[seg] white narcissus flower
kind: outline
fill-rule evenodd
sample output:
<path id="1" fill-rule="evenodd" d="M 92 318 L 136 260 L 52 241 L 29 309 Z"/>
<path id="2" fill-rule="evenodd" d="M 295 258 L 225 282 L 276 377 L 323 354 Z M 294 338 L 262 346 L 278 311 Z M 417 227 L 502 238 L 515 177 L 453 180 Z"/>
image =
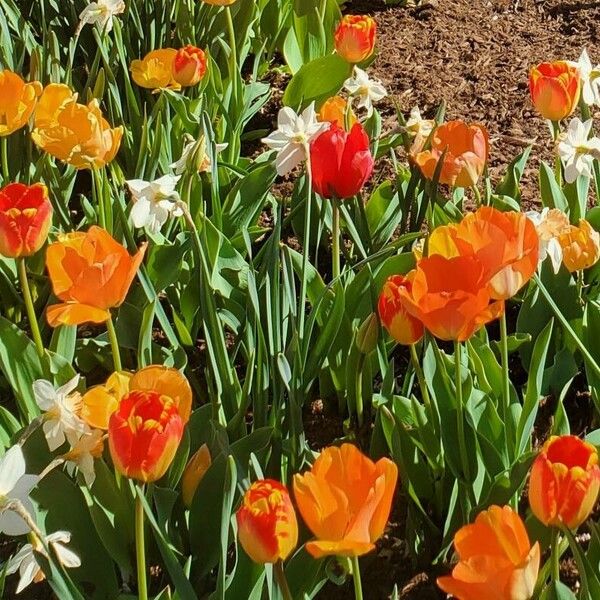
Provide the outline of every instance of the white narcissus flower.
<path id="1" fill-rule="evenodd" d="M 541 212 L 533 211 L 526 212 L 526 216 L 534 223 L 539 239 L 539 264 L 549 256 L 551 261 L 552 267 L 555 274 L 559 272 L 562 263 L 563 255 L 562 248 L 558 240 L 559 236 L 564 233 L 569 231 L 570 225 L 569 219 L 565 213 L 558 209 L 550 209 L 546 206 Z"/>
<path id="2" fill-rule="evenodd" d="M 387 92 L 381 83 L 378 81 L 370 79 L 365 71 L 355 66 L 353 72 L 353 76 L 345 81 L 344 86 L 345 89 L 350 95 L 359 98 L 358 107 L 367 109 L 367 116 L 371 116 L 373 109 L 373 103 L 379 101 L 387 96 Z"/>
<path id="3" fill-rule="evenodd" d="M 278 128 L 261 141 L 270 148 L 278 151 L 275 164 L 278 174 L 282 176 L 287 174 L 307 158 L 308 145 L 313 138 L 329 128 L 329 122 L 318 122 L 313 101 L 300 115 L 288 107 L 282 108 L 278 114 Z"/>
<path id="4" fill-rule="evenodd" d="M 26 465 L 21 446 L 17 444 L 9 449 L 0 460 L 0 532 L 11 536 L 24 535 L 30 531 L 30 527 L 17 512 L 9 509 L 6 505 L 12 500 L 18 500 L 24 509 L 32 515 L 34 507 L 29 499 L 30 490 L 38 483 L 39 479 L 37 475 L 26 474 Z"/>
<path id="5" fill-rule="evenodd" d="M 137 179 L 125 181 L 132 194 L 134 203 L 131 212 L 131 219 L 135 227 L 140 228 L 145 227 L 152 233 L 158 233 L 171 214 L 175 216 L 182 216 L 182 211 L 178 205 L 180 197 L 175 188 L 181 177 L 168 174 L 151 182 Z"/>
<path id="6" fill-rule="evenodd" d="M 600 64 L 593 67 L 586 49 L 584 49 L 576 65 L 579 69 L 582 86 L 582 97 L 585 103 L 589 106 L 595 105 L 600 106 Z"/>
<path id="7" fill-rule="evenodd" d="M 95 459 L 101 456 L 103 451 L 103 441 L 104 431 L 97 429 L 89 429 L 87 432 L 80 436 L 73 432 L 67 433 L 67 439 L 72 449 L 61 457 L 66 463 L 67 470 L 71 476 L 76 468 L 82 473 L 86 484 L 89 489 L 95 481 Z"/>
<path id="8" fill-rule="evenodd" d="M 600 139 L 596 137 L 589 138 L 593 123 L 592 119 L 582 122 L 577 116 L 570 121 L 566 133 L 561 136 L 561 140 L 558 146 L 558 152 L 565 168 L 565 180 L 569 183 L 573 183 L 581 175 L 591 177 L 593 161 L 600 157 Z"/>
<path id="9" fill-rule="evenodd" d="M 79 15 L 80 21 L 76 33 L 77 35 L 86 24 L 97 24 L 102 31 L 110 32 L 113 28 L 113 18 L 117 15 L 125 12 L 125 4 L 124 0 L 98 0 L 89 3 Z"/>
<path id="10" fill-rule="evenodd" d="M 56 390 L 50 381 L 42 380 L 36 380 L 33 384 L 34 397 L 41 410 L 45 412 L 43 416 L 43 429 L 50 452 L 54 451 L 64 443 L 68 432 L 74 432 L 82 434 L 86 431 L 87 425 L 78 415 L 81 403 L 81 395 L 75 391 L 79 382 L 79 375 L 77 375 L 68 382 Z"/>
<path id="11" fill-rule="evenodd" d="M 175 170 L 176 175 L 182 175 L 185 171 L 195 172 L 206 172 L 211 170 L 211 162 L 209 157 L 205 150 L 205 139 L 203 135 L 197 140 L 189 134 L 186 133 L 184 137 L 185 144 L 183 148 L 181 157 L 169 167 Z M 228 147 L 227 143 L 215 144 L 216 153 L 220 153 Z"/>
<path id="12" fill-rule="evenodd" d="M 45 579 L 45 575 L 37 561 L 32 544 L 28 543 L 21 548 L 14 557 L 9 560 L 6 573 L 10 575 L 19 570 L 20 580 L 15 593 L 19 593 L 33 582 L 37 583 Z M 81 560 L 74 552 L 65 546 L 70 541 L 71 535 L 68 531 L 58 531 L 45 537 L 46 544 L 52 546 L 56 556 L 63 567 L 70 568 L 75 568 L 81 566 Z M 36 545 L 35 550 L 44 556 L 48 557 L 47 553 L 42 543 L 36 538 L 35 543 Z"/>
<path id="13" fill-rule="evenodd" d="M 421 136 L 426 139 L 428 138 L 435 126 L 435 121 L 432 119 L 423 119 L 418 106 L 414 106 L 411 110 L 409 118 L 406 122 L 405 127 L 406 131 L 413 136 Z"/>

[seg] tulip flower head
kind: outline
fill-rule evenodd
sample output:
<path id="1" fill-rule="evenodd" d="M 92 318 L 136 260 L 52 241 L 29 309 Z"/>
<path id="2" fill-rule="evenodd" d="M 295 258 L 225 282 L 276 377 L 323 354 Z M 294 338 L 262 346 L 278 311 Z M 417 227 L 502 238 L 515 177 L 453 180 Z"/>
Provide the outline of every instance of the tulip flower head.
<path id="1" fill-rule="evenodd" d="M 532 102 L 543 118 L 557 122 L 571 115 L 577 106 L 580 94 L 580 75 L 578 67 L 565 61 L 542 63 L 532 68 L 529 75 L 529 86 Z"/>
<path id="2" fill-rule="evenodd" d="M 177 51 L 173 60 L 173 75 L 176 82 L 183 87 L 187 87 L 197 85 L 205 75 L 207 67 L 207 59 L 205 53 L 200 49 L 191 45 L 187 45 Z"/>
<path id="3" fill-rule="evenodd" d="M 350 129 L 357 121 L 356 116 L 349 105 L 347 100 L 340 96 L 333 96 L 325 101 L 321 107 L 318 116 L 318 120 L 322 122 L 336 123 L 337 125 L 346 129 Z M 348 120 L 348 127 L 346 127 L 346 120 Z"/>
<path id="4" fill-rule="evenodd" d="M 48 308 L 47 319 L 50 326 L 55 327 L 63 324 L 76 325 L 88 322 L 95 323 L 105 323 L 110 317 L 110 309 L 121 306 L 145 254 L 145 243 L 134 256 L 130 256 L 126 249 L 115 240 L 102 228 L 93 226 L 86 232 L 74 232 L 60 236 L 57 242 L 49 245 L 46 254 L 46 264 L 55 294 L 62 302 Z"/>
<path id="5" fill-rule="evenodd" d="M 408 345 L 416 343 L 422 338 L 424 330 L 422 323 L 406 311 L 399 295 L 399 289 L 404 288 L 410 293 L 412 286 L 411 280 L 402 275 L 393 275 L 386 280 L 380 295 L 378 305 L 378 310 L 381 322 L 395 340 L 401 344 Z"/>
<path id="6" fill-rule="evenodd" d="M 427 179 L 433 179 L 439 160 L 444 156 L 443 164 L 439 177 L 439 183 L 459 187 L 474 187 L 482 174 L 488 158 L 489 147 L 487 130 L 481 124 L 468 125 L 461 120 L 447 122 L 437 127 L 431 139 L 431 148 L 417 153 L 413 158 Z"/>
<path id="7" fill-rule="evenodd" d="M 130 390 L 130 381 L 133 374 L 123 371 L 118 371 L 111 374 L 104 384 L 95 386 L 87 390 L 81 399 L 81 417 L 90 427 L 107 430 L 110 417 L 112 413 L 116 410 L 121 399 Z"/>
<path id="8" fill-rule="evenodd" d="M 310 156 L 313 180 L 313 189 L 324 198 L 330 198 L 335 197 L 339 199 L 349 198 L 357 194 L 369 178 L 373 170 L 374 162 L 369 146 L 369 139 L 364 129 L 360 123 L 356 123 L 348 133 L 335 123 L 311 142 L 310 149 Z"/>
<path id="9" fill-rule="evenodd" d="M 48 195 L 47 188 L 41 184 L 36 184 L 29 186 L 19 183 L 12 183 L 0 189 L 0 255 L 10 258 L 28 257 L 34 254 L 45 244 L 51 224 L 53 210 Z"/>
<path id="10" fill-rule="evenodd" d="M 308 473 L 294 475 L 294 493 L 298 508 L 305 522 L 317 539 L 306 543 L 306 550 L 315 558 L 331 555 L 354 557 L 368 553 L 375 548 L 375 543 L 383 534 L 388 520 L 398 475 L 397 466 L 390 460 L 384 457 L 375 463 L 350 444 L 344 444 L 340 447 L 329 447 L 323 450 Z"/>
<path id="11" fill-rule="evenodd" d="M 583 270 L 589 268 L 598 262 L 600 255 L 600 234 L 585 219 L 581 219 L 578 226 L 571 225 L 568 229 L 557 238 L 562 250 L 563 264 L 571 273 Z"/>
<path id="12" fill-rule="evenodd" d="M 29 83 L 25 83 L 19 75 L 9 70 L 4 70 L 0 72 L 0 137 L 9 135 L 26 125 L 36 106 L 38 98 L 42 93 L 42 85 L 36 81 Z"/>
<path id="13" fill-rule="evenodd" d="M 170 48 L 151 50 L 143 59 L 132 61 L 130 68 L 132 77 L 136 84 L 144 88 L 151 89 L 155 93 L 163 89 L 168 89 L 179 90 L 182 86 L 175 80 L 174 73 L 174 61 L 177 54 L 177 50 Z"/>
<path id="14" fill-rule="evenodd" d="M 359 15 L 345 15 L 342 19 L 337 27 L 334 35 L 336 52 L 345 60 L 350 63 L 354 64 L 363 62 L 371 56 L 374 51 L 376 32 L 376 23 L 371 17 Z"/>
<path id="15" fill-rule="evenodd" d="M 168 469 L 178 449 L 183 433 L 184 424 L 175 401 L 171 398 L 154 391 L 135 390 L 130 392 L 121 400 L 117 409 L 110 417 L 108 432 L 109 448 L 116 469 L 126 476 L 144 482 L 151 482 L 160 479 Z"/>
<path id="16" fill-rule="evenodd" d="M 204 444 L 194 454 L 189 460 L 183 473 L 181 482 L 182 498 L 185 506 L 189 508 L 191 507 L 194 495 L 201 481 L 211 465 L 212 461 L 208 445 Z"/>
<path id="17" fill-rule="evenodd" d="M 600 489 L 600 470 L 597 451 L 595 447 L 575 436 L 566 435 L 562 436 L 552 436 L 545 444 L 532 465 L 529 484 L 529 500 L 532 511 L 537 518 L 547 526 L 566 527 L 574 530 L 587 519 L 595 506 Z"/>
<path id="18" fill-rule="evenodd" d="M 480 512 L 474 523 L 464 526 L 454 535 L 454 546 L 460 560 L 452 572 L 452 576 L 438 577 L 437 584 L 444 592 L 459 600 L 528 600 L 532 598 L 539 570 L 540 556 L 540 548 L 538 542 L 532 547 L 524 524 L 519 515 L 508 506 L 492 506 L 487 510 Z"/>
<path id="19" fill-rule="evenodd" d="M 271 563 L 285 560 L 296 547 L 298 538 L 298 525 L 294 509 L 287 488 L 279 482 L 271 479 L 255 481 L 244 494 L 242 505 L 236 514 L 239 541 L 247 554 L 253 561 L 260 564 Z"/>

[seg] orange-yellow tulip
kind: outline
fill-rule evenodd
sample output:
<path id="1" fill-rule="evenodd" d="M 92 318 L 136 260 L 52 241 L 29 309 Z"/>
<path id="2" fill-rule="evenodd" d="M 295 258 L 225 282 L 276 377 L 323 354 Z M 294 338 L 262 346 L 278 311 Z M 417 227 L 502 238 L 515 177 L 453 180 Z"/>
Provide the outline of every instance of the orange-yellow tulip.
<path id="1" fill-rule="evenodd" d="M 181 483 L 182 499 L 186 507 L 191 507 L 194 495 L 201 481 L 211 465 L 212 461 L 210 452 L 207 445 L 203 444 L 194 454 L 189 460 L 183 473 Z"/>
<path id="2" fill-rule="evenodd" d="M 205 75 L 207 67 L 207 59 L 205 53 L 200 49 L 191 45 L 187 45 L 177 51 L 174 57 L 173 64 L 173 74 L 175 81 L 183 87 L 187 87 L 197 85 Z"/>
<path id="3" fill-rule="evenodd" d="M 98 100 L 94 99 L 86 105 L 77 103 L 77 96 L 65 84 L 51 84 L 44 89 L 35 113 L 32 138 L 36 145 L 42 150 L 78 169 L 100 168 L 112 161 L 119 149 L 123 133 L 123 127 L 112 128 L 103 116 L 99 106 Z"/>
<path id="4" fill-rule="evenodd" d="M 454 535 L 454 546 L 460 560 L 452 572 L 452 576 L 441 577 L 437 579 L 438 586 L 446 593 L 459 600 L 528 600 L 532 598 L 539 570 L 540 556 L 540 548 L 537 542 L 532 547 L 524 524 L 519 515 L 508 506 L 492 506 L 487 510 L 479 513 L 474 523 L 464 526 Z"/>
<path id="5" fill-rule="evenodd" d="M 399 288 L 398 292 L 402 303 L 407 312 L 421 321 L 432 334 L 443 340 L 464 341 L 468 339 L 485 324 L 501 315 L 504 308 L 503 300 L 490 303 L 491 298 L 484 267 L 475 256 L 461 256 L 450 258 L 434 255 L 419 261 L 414 272 L 408 275 L 412 278 L 412 289 Z"/>
<path id="6" fill-rule="evenodd" d="M 108 431 L 109 449 L 116 469 L 126 476 L 144 482 L 152 482 L 162 477 L 174 458 L 182 437 L 184 425 L 174 399 L 154 391 L 135 390 L 129 393 L 121 400 L 117 409 L 110 417 Z"/>
<path id="7" fill-rule="evenodd" d="M 41 184 L 36 184 L 29 186 L 19 183 L 12 183 L 0 189 L 0 255 L 11 258 L 26 257 L 34 254 L 45 244 L 51 223 L 53 210 L 49 200 L 47 188 Z"/>
<path id="8" fill-rule="evenodd" d="M 348 102 L 340 96 L 333 96 L 325 101 L 321 107 L 317 116 L 319 121 L 324 122 L 336 123 L 341 127 L 349 131 L 357 121 L 357 117 L 352 109 L 348 107 Z M 346 127 L 346 115 L 348 112 L 348 127 Z"/>
<path id="9" fill-rule="evenodd" d="M 551 63 L 547 62 L 539 64 L 531 69 L 529 76 L 529 87 L 532 101 L 535 107 L 543 117 L 552 121 L 559 121 L 571 115 L 577 106 L 580 94 L 580 73 L 577 67 L 564 61 L 557 61 Z"/>
<path id="10" fill-rule="evenodd" d="M 123 371 L 119 371 L 110 375 L 105 384 L 95 386 L 86 391 L 81 400 L 81 418 L 88 423 L 89 427 L 107 430 L 111 414 L 116 410 L 121 399 L 126 395 L 130 388 L 130 381 L 133 374 Z"/>
<path id="11" fill-rule="evenodd" d="M 598 454 L 594 446 L 574 436 L 565 435 L 563 436 L 552 436 L 545 444 L 532 465 L 529 484 L 529 501 L 533 513 L 541 522 L 548 526 L 565 526 L 574 530 L 587 519 L 595 506 L 600 489 L 600 468 L 598 464 Z"/>
<path id="12" fill-rule="evenodd" d="M 594 265 L 600 258 L 600 235 L 585 219 L 581 219 L 578 226 L 571 226 L 564 232 L 558 236 L 558 241 L 561 247 L 563 256 L 563 263 L 570 273 L 586 269 Z"/>
<path id="13" fill-rule="evenodd" d="M 294 475 L 294 493 L 298 508 L 305 522 L 317 539 L 306 544 L 307 551 L 315 558 L 331 555 L 354 557 L 368 553 L 375 548 L 375 543 L 383 534 L 388 520 L 398 475 L 397 466 L 390 460 L 384 457 L 375 463 L 350 444 L 344 444 L 340 447 L 329 447 L 323 450 L 308 473 Z"/>
<path id="14" fill-rule="evenodd" d="M 19 75 L 8 70 L 4 70 L 0 72 L 0 136 L 7 136 L 25 126 L 33 112 L 38 98 L 42 92 L 42 87 L 40 83 L 36 81 L 25 83 Z"/>
<path id="15" fill-rule="evenodd" d="M 388 278 L 384 285 L 379 298 L 378 306 L 378 310 L 381 322 L 391 335 L 398 343 L 406 345 L 414 344 L 422 338 L 424 330 L 423 325 L 420 321 L 407 312 L 400 298 L 399 291 L 402 287 L 410 294 L 412 286 L 411 280 L 403 275 L 393 275 Z"/>
<path id="16" fill-rule="evenodd" d="M 298 527 L 295 512 L 288 491 L 284 485 L 277 481 L 269 479 L 255 481 L 244 495 L 242 505 L 236 514 L 239 541 L 247 554 L 256 563 L 274 563 L 280 560 L 285 560 L 296 547 L 298 536 Z"/>
<path id="17" fill-rule="evenodd" d="M 354 64 L 362 62 L 371 56 L 374 51 L 376 32 L 376 23 L 371 17 L 362 15 L 345 15 L 337 26 L 334 36 L 336 52 L 345 60 L 350 63 Z"/>
<path id="18" fill-rule="evenodd" d="M 170 48 L 152 50 L 143 59 L 132 61 L 130 68 L 133 80 L 141 87 L 150 89 L 156 92 L 162 89 L 171 89 L 178 90 L 182 86 L 175 80 L 173 71 L 174 61 L 177 54 L 177 50 Z"/>
<path id="19" fill-rule="evenodd" d="M 492 207 L 485 206 L 472 213 L 468 213 L 459 224 L 439 227 L 433 231 L 429 239 L 428 250 L 429 256 L 437 254 L 448 257 L 475 255 L 485 268 L 485 277 L 489 279 L 489 287 L 492 298 L 505 300 L 515 295 L 530 279 L 537 269 L 539 250 L 539 238 L 534 224 L 525 214 L 517 212 L 502 212 Z"/>
<path id="20" fill-rule="evenodd" d="M 474 187 L 482 174 L 488 158 L 489 146 L 487 130 L 481 125 L 476 124 L 468 125 L 462 121 L 458 120 L 445 123 L 436 128 L 431 138 L 431 148 L 418 153 L 413 157 L 425 177 L 429 179 L 433 179 L 438 163 L 445 151 L 444 159 L 439 178 L 440 183 L 458 187 Z"/>
<path id="21" fill-rule="evenodd" d="M 229 6 L 235 3 L 237 1 L 235 0 L 201 0 L 206 4 L 207 4 L 215 6 Z"/>
<path id="22" fill-rule="evenodd" d="M 46 255 L 46 264 L 55 294 L 63 303 L 50 306 L 47 312 L 48 323 L 53 327 L 61 325 L 76 325 L 88 322 L 99 323 L 107 321 L 110 317 L 110 309 L 122 305 L 144 255 L 145 243 L 133 257 L 103 229 L 93 226 L 86 232 L 76 232 L 62 235 L 57 242 L 49 245 Z"/>

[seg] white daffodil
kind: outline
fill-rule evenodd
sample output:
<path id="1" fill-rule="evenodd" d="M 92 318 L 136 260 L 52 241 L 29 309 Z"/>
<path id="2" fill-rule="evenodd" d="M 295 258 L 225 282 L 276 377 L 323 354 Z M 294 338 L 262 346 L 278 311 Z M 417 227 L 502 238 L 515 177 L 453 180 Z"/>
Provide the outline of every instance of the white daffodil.
<path id="1" fill-rule="evenodd" d="M 578 62 L 574 64 L 579 68 L 580 76 L 582 84 L 582 96 L 585 103 L 589 106 L 595 105 L 600 106 L 600 64 L 593 67 L 586 49 L 584 48 Z"/>
<path id="2" fill-rule="evenodd" d="M 67 434 L 67 438 L 72 449 L 61 457 L 66 463 L 67 470 L 72 475 L 76 467 L 83 474 L 86 485 L 90 488 L 93 484 L 95 479 L 95 471 L 94 460 L 102 455 L 103 447 L 103 439 L 104 431 L 97 429 L 91 429 L 79 437 L 74 431 Z"/>
<path id="3" fill-rule="evenodd" d="M 539 239 L 539 264 L 549 255 L 554 273 L 557 274 L 561 267 L 563 256 L 562 248 L 558 240 L 561 234 L 569 231 L 570 224 L 567 215 L 559 209 L 550 209 L 546 206 L 541 212 L 533 211 L 526 212 L 526 216 L 534 223 Z"/>
<path id="4" fill-rule="evenodd" d="M 37 561 L 32 543 L 28 543 L 21 548 L 14 557 L 9 560 L 6 571 L 10 575 L 19 570 L 20 580 L 15 593 L 19 593 L 33 582 L 37 583 L 44 580 L 45 576 L 40 566 Z M 70 541 L 71 535 L 68 531 L 58 531 L 49 535 L 45 539 L 47 545 L 51 545 L 54 551 L 56 556 L 63 567 L 70 568 L 75 568 L 81 566 L 81 560 L 74 552 L 65 546 Z M 42 543 L 36 538 L 35 543 L 36 545 L 35 550 L 44 556 L 48 557 L 47 553 Z"/>
<path id="5" fill-rule="evenodd" d="M 197 140 L 187 132 L 184 136 L 184 145 L 181 156 L 177 161 L 170 165 L 177 175 L 182 175 L 185 171 L 196 172 L 206 172 L 211 170 L 211 163 L 210 158 L 206 152 L 206 142 L 203 135 Z M 217 155 L 228 147 L 227 143 L 215 144 L 215 148 Z"/>
<path id="6" fill-rule="evenodd" d="M 117 15 L 125 12 L 125 4 L 124 0 L 98 0 L 89 3 L 79 15 L 80 21 L 76 33 L 77 35 L 86 24 L 97 24 L 102 31 L 110 32 L 113 28 L 113 18 Z"/>
<path id="7" fill-rule="evenodd" d="M 175 188 L 181 177 L 168 174 L 151 182 L 137 179 L 125 181 L 132 194 L 134 203 L 131 212 L 131 220 L 136 228 L 146 227 L 151 233 L 158 233 L 168 219 L 170 215 L 179 216 L 183 214 L 178 205 L 180 197 Z"/>
<path id="8" fill-rule="evenodd" d="M 350 95 L 359 98 L 358 107 L 367 109 L 367 116 L 371 116 L 373 109 L 373 103 L 379 101 L 387 95 L 387 92 L 381 83 L 378 81 L 370 79 L 365 71 L 355 66 L 353 72 L 353 76 L 345 81 L 344 86 L 345 89 Z"/>
<path id="9" fill-rule="evenodd" d="M 577 116 L 570 121 L 567 132 L 561 136 L 562 138 L 558 146 L 558 152 L 565 168 L 565 180 L 569 183 L 573 183 L 581 175 L 591 177 L 593 161 L 600 157 L 600 139 L 596 137 L 589 138 L 593 123 L 592 119 L 582 122 Z"/>
<path id="10" fill-rule="evenodd" d="M 329 122 L 318 122 L 313 102 L 299 115 L 288 107 L 282 108 L 278 114 L 278 128 L 262 141 L 270 148 L 278 151 L 275 164 L 278 174 L 282 176 L 287 174 L 307 158 L 308 146 L 311 140 L 319 134 L 329 128 Z"/>
<path id="11" fill-rule="evenodd" d="M 38 405 L 45 413 L 43 417 L 43 429 L 50 451 L 54 451 L 65 442 L 65 433 L 72 432 L 82 434 L 86 431 L 87 425 L 78 415 L 81 399 L 80 394 L 75 391 L 79 382 L 79 374 L 56 390 L 50 382 L 45 380 L 36 380 L 33 384 L 34 395 Z"/>
<path id="12" fill-rule="evenodd" d="M 39 482 L 39 476 L 26 474 L 26 465 L 21 446 L 17 444 L 9 449 L 0 460 L 0 532 L 11 536 L 22 535 L 30 532 L 30 527 L 17 512 L 7 507 L 11 500 L 19 500 L 24 510 L 32 514 L 34 508 L 29 498 L 30 491 Z"/>

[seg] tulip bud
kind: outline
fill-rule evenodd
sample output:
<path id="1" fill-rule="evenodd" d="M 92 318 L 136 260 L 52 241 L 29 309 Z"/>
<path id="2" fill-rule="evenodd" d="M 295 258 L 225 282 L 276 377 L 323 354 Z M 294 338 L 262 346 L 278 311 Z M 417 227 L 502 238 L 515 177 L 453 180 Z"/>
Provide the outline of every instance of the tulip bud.
<path id="1" fill-rule="evenodd" d="M 175 81 L 183 87 L 187 87 L 197 85 L 203 77 L 206 71 L 206 54 L 200 49 L 191 45 L 188 45 L 178 50 L 173 61 L 173 73 Z"/>
<path id="2" fill-rule="evenodd" d="M 363 62 L 373 54 L 375 42 L 376 30 L 376 23 L 371 17 L 359 15 L 347 15 L 342 18 L 335 32 L 335 48 L 337 53 L 345 60 L 350 63 L 354 64 Z"/>
<path id="3" fill-rule="evenodd" d="M 569 226 L 567 230 L 558 236 L 558 241 L 562 251 L 564 266 L 571 272 L 581 271 L 594 265 L 600 259 L 600 235 L 585 219 L 581 219 L 578 226 Z"/>
<path id="4" fill-rule="evenodd" d="M 197 488 L 207 471 L 211 465 L 211 455 L 207 445 L 203 444 L 199 449 L 189 460 L 183 473 L 181 486 L 182 492 L 182 498 L 186 507 L 191 508 L 193 498 Z"/>
<path id="5" fill-rule="evenodd" d="M 321 107 L 318 116 L 318 121 L 325 122 L 335 123 L 346 130 L 350 130 L 357 121 L 355 113 L 349 106 L 348 102 L 340 96 L 333 96 L 325 101 Z M 346 123 L 346 118 L 348 117 L 348 123 Z"/>
<path id="6" fill-rule="evenodd" d="M 371 313 L 363 322 L 358 329 L 356 340 L 356 344 L 361 353 L 368 354 L 376 348 L 379 335 L 379 322 L 375 313 Z"/>
<path id="7" fill-rule="evenodd" d="M 541 452 L 532 465 L 529 484 L 529 500 L 532 512 L 546 526 L 567 527 L 574 530 L 587 519 L 595 506 L 600 489 L 600 468 L 598 464 L 598 454 L 595 447 L 575 436 L 565 435 L 563 436 L 552 436 L 543 446 Z"/>
<path id="8" fill-rule="evenodd" d="M 412 283 L 410 279 L 402 275 L 393 275 L 386 280 L 380 295 L 378 305 L 378 310 L 381 321 L 390 334 L 398 343 L 406 345 L 415 344 L 422 338 L 424 330 L 423 325 L 419 320 L 408 313 L 404 307 L 399 294 L 399 290 L 403 288 L 410 294 Z"/>
<path id="9" fill-rule="evenodd" d="M 29 186 L 19 183 L 12 183 L 0 189 L 0 255 L 10 258 L 26 257 L 35 254 L 45 243 L 51 223 L 53 210 L 48 197 L 47 188 L 41 184 L 36 184 Z"/>
<path id="10" fill-rule="evenodd" d="M 288 491 L 284 485 L 277 481 L 269 479 L 255 481 L 246 492 L 241 506 L 236 515 L 239 541 L 247 554 L 256 563 L 274 563 L 280 560 L 285 560 L 296 546 L 298 538 L 298 528 L 296 516 Z"/>
<path id="11" fill-rule="evenodd" d="M 108 432 L 109 448 L 116 469 L 126 476 L 144 482 L 154 482 L 164 475 L 174 458 L 182 437 L 184 425 L 175 401 L 171 398 L 154 391 L 135 390 L 130 392 L 121 400 L 117 409 L 110 417 Z"/>
<path id="12" fill-rule="evenodd" d="M 580 92 L 580 73 L 577 67 L 564 61 L 558 61 L 551 63 L 542 63 L 531 69 L 529 77 L 529 87 L 532 101 L 535 107 L 543 117 L 552 121 L 559 121 L 572 114 L 578 103 Z"/>

